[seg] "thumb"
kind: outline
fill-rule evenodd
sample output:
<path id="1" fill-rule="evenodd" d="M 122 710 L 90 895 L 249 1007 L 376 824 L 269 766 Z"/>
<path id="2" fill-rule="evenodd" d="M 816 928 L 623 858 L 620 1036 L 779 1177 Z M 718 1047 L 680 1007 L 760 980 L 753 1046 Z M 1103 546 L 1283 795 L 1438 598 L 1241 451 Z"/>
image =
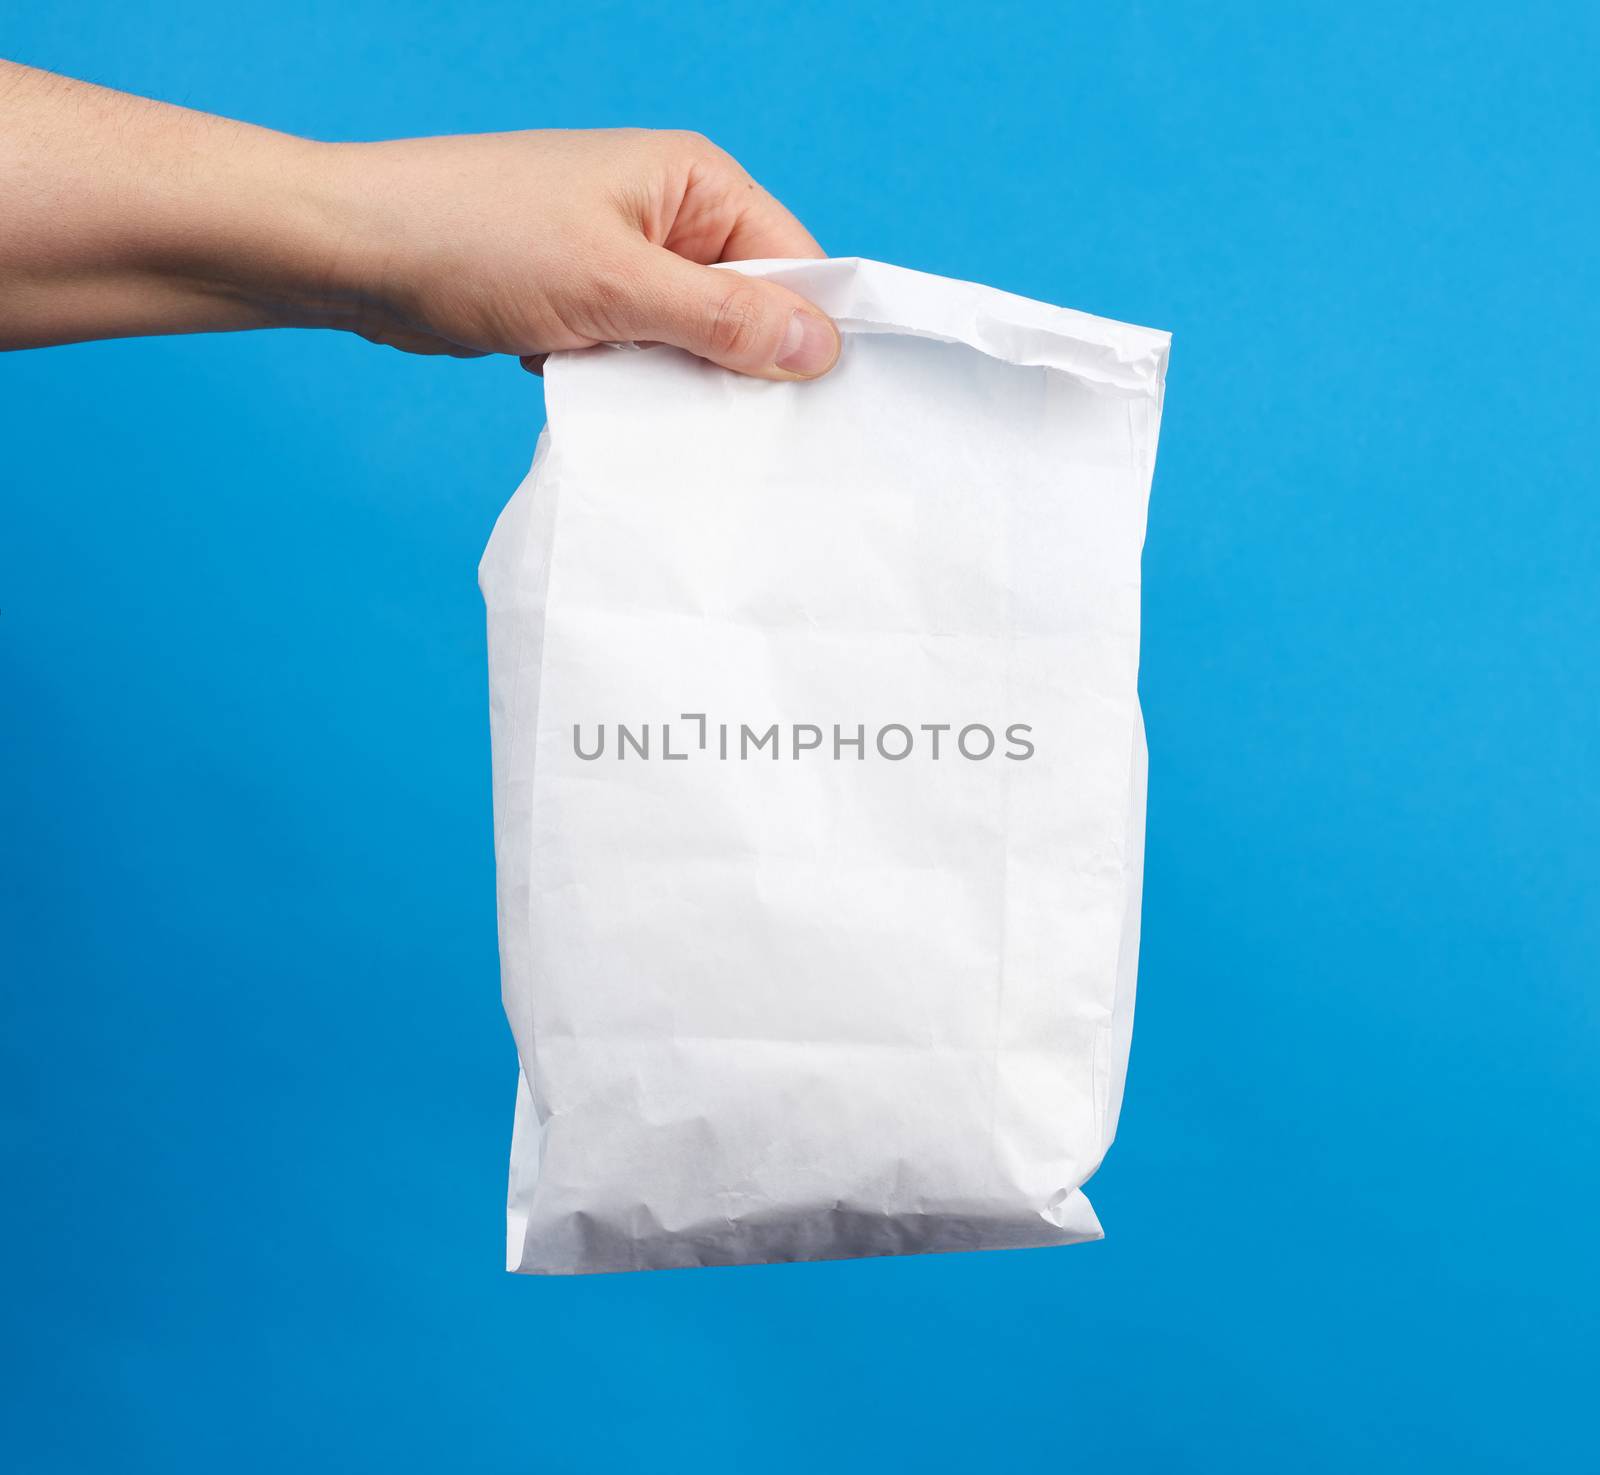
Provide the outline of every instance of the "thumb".
<path id="1" fill-rule="evenodd" d="M 666 342 L 742 374 L 777 381 L 816 378 L 832 368 L 840 352 L 839 332 L 830 319 L 806 299 L 775 283 L 693 263 L 663 248 L 650 247 L 642 268 L 628 328 L 632 340 Z"/>

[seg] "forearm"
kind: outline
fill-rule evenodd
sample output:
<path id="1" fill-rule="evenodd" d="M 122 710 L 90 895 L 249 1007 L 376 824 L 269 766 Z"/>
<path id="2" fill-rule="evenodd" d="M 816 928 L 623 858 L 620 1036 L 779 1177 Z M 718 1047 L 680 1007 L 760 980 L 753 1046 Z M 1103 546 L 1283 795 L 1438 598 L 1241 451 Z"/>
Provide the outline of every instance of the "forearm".
<path id="1" fill-rule="evenodd" d="M 818 377 L 837 359 L 840 338 L 828 318 L 790 288 L 709 269 L 710 263 L 822 253 L 808 232 L 728 155 L 698 135 L 665 132 L 544 130 L 370 143 L 317 143 L 0 62 L 0 350 L 117 336 L 291 325 L 338 327 L 410 352 L 459 356 L 510 353 L 536 369 L 549 353 L 620 340 L 671 343 L 743 373 L 776 380 Z"/>
<path id="2" fill-rule="evenodd" d="M 344 310 L 333 276 L 340 225 L 322 181 L 322 145 L 0 61 L 0 349 L 149 333 L 193 332 L 332 321 Z"/>

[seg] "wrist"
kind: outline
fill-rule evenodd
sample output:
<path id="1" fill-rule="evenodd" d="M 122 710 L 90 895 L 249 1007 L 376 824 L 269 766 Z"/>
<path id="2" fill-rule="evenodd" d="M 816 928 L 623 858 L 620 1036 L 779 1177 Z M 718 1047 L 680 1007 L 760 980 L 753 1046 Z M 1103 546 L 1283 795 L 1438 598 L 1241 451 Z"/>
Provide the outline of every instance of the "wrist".
<path id="1" fill-rule="evenodd" d="M 328 143 L 276 135 L 271 159 L 264 167 L 273 181 L 272 201 L 242 233 L 253 245 L 242 257 L 243 269 L 236 277 L 236 289 L 282 326 L 316 326 L 363 332 L 409 315 L 403 284 L 418 273 L 408 213 L 396 206 L 402 186 L 388 167 L 395 145 L 384 143 Z"/>
<path id="2" fill-rule="evenodd" d="M 360 272 L 355 268 L 356 240 L 338 151 L 341 147 L 255 128 L 217 150 L 217 163 L 209 184 L 204 226 L 193 227 L 190 205 L 175 214 L 172 231 L 156 246 L 157 266 L 222 313 L 236 317 L 233 326 L 351 327 L 361 316 Z"/>

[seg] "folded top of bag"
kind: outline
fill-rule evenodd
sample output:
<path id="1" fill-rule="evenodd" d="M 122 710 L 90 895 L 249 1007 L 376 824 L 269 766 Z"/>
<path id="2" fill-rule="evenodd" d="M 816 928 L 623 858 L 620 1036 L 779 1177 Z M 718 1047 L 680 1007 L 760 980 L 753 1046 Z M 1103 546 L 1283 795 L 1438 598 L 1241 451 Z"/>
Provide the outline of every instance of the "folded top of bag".
<path id="1" fill-rule="evenodd" d="M 1063 308 L 974 283 L 954 280 L 862 258 L 741 261 L 721 264 L 742 274 L 778 281 L 821 307 L 847 332 L 902 334 L 962 344 L 1010 364 L 1050 367 L 1115 394 L 1144 397 L 1160 395 L 1171 335 Z"/>

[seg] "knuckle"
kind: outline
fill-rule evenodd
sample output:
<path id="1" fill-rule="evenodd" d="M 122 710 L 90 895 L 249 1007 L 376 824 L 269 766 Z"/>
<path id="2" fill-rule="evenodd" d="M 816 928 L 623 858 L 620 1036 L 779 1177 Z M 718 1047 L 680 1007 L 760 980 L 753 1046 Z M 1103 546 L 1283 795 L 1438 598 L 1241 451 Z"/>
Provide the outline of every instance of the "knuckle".
<path id="1" fill-rule="evenodd" d="M 754 287 L 738 284 L 721 297 L 714 311 L 708 334 L 708 340 L 712 351 L 720 356 L 733 359 L 747 359 L 754 356 L 762 346 L 765 321 L 761 295 Z"/>
<path id="2" fill-rule="evenodd" d="M 672 156 L 692 166 L 711 169 L 724 168 L 732 164 L 731 157 L 712 140 L 700 132 L 689 130 L 676 130 L 665 135 Z"/>

